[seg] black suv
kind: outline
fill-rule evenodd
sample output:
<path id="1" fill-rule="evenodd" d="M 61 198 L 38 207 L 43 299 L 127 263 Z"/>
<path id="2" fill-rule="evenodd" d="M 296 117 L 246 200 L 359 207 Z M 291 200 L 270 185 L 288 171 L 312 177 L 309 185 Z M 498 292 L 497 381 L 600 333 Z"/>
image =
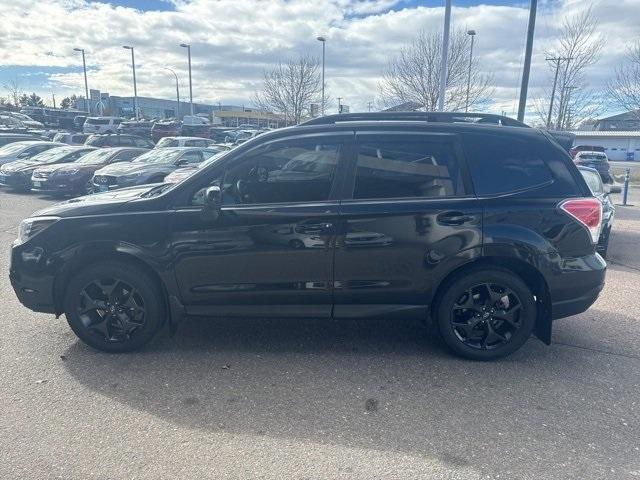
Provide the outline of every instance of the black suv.
<path id="1" fill-rule="evenodd" d="M 553 320 L 582 312 L 595 301 L 604 284 L 606 263 L 595 251 L 603 211 L 565 150 L 548 134 L 505 117 L 467 114 L 375 113 L 323 117 L 298 126 L 265 133 L 216 158 L 180 183 L 137 187 L 74 199 L 42 210 L 23 221 L 12 249 L 10 279 L 20 301 L 31 310 L 65 315 L 72 329 L 83 341 L 100 350 L 115 352 L 134 350 L 150 340 L 166 320 L 172 328 L 185 316 L 328 317 L 416 316 L 429 320 L 451 351 L 472 359 L 490 359 L 507 355 L 521 347 L 532 334 L 549 344 Z"/>

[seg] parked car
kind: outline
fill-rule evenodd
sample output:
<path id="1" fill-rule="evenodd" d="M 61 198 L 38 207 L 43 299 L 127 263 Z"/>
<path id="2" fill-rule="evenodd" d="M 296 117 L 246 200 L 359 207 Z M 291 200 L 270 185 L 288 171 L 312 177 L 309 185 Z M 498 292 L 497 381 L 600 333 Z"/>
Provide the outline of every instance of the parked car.
<path id="1" fill-rule="evenodd" d="M 153 126 L 151 130 L 151 134 L 153 142 L 158 142 L 161 138 L 169 136 L 179 136 L 181 133 L 181 124 L 179 121 L 171 120 L 164 121 L 157 121 Z"/>
<path id="2" fill-rule="evenodd" d="M 610 193 L 620 193 L 621 189 L 619 185 L 606 185 L 602 182 L 602 178 L 597 170 L 591 168 L 579 166 L 578 169 L 582 175 L 594 196 L 599 199 L 602 204 L 602 222 L 600 234 L 596 249 L 603 258 L 606 258 L 609 242 L 610 234 L 612 227 L 615 214 L 615 207 L 610 197 Z"/>
<path id="3" fill-rule="evenodd" d="M 578 151 L 573 158 L 574 163 L 577 165 L 596 169 L 600 174 L 604 183 L 614 183 L 609 171 L 610 170 L 608 158 L 605 153 L 594 151 Z"/>
<path id="4" fill-rule="evenodd" d="M 59 132 L 53 136 L 53 141 L 63 143 L 70 145 L 84 145 L 88 137 L 88 134 L 80 133 L 63 132 Z"/>
<path id="5" fill-rule="evenodd" d="M 89 136 L 85 142 L 86 145 L 105 148 L 108 147 L 118 147 L 123 146 L 143 148 L 152 148 L 156 145 L 151 140 L 133 135 L 121 134 L 95 134 Z"/>
<path id="6" fill-rule="evenodd" d="M 94 192 L 92 178 L 96 170 L 108 165 L 116 163 L 130 162 L 137 157 L 149 151 L 148 149 L 124 147 L 97 149 L 83 155 L 77 160 L 73 162 L 50 165 L 36 168 L 33 172 L 31 178 L 31 190 L 39 192 L 60 195 L 82 195 Z"/>
<path id="7" fill-rule="evenodd" d="M 173 137 L 163 137 L 156 143 L 155 148 L 180 147 L 190 146 L 197 147 L 208 147 L 215 144 L 214 141 L 206 138 L 185 136 L 177 136 Z"/>
<path id="8" fill-rule="evenodd" d="M 39 140 L 29 140 L 27 141 L 20 141 L 10 143 L 0 148 L 0 165 L 19 160 L 27 160 L 45 151 L 56 147 L 65 146 L 64 144 L 55 142 Z"/>
<path id="9" fill-rule="evenodd" d="M 220 127 L 212 127 L 209 131 L 209 137 L 217 143 L 222 143 L 226 140 L 229 135 L 229 132 L 233 130 L 232 128 Z"/>
<path id="10" fill-rule="evenodd" d="M 83 127 L 84 123 L 86 120 L 87 116 L 85 115 L 75 115 L 73 119 L 73 127 L 74 131 L 83 132 Z"/>
<path id="11" fill-rule="evenodd" d="M 162 182 L 167 175 L 177 169 L 192 164 L 198 164 L 218 152 L 214 150 L 192 147 L 178 147 L 174 148 L 155 149 L 137 158 L 130 163 L 123 165 L 110 165 L 95 172 L 93 179 L 94 191 L 101 192 L 126 187 Z"/>
<path id="12" fill-rule="evenodd" d="M 83 132 L 87 134 L 105 134 L 114 133 L 117 131 L 118 127 L 123 120 L 121 117 L 104 116 L 102 117 L 87 117 L 83 125 Z"/>
<path id="13" fill-rule="evenodd" d="M 572 158 L 574 158 L 578 152 L 587 151 L 592 152 L 596 152 L 605 153 L 605 151 L 604 147 L 600 146 L 590 145 L 576 145 L 578 146 L 573 146 L 569 151 L 570 154 Z"/>
<path id="14" fill-rule="evenodd" d="M 144 186 L 85 197 L 45 208 L 22 222 L 11 252 L 10 279 L 19 301 L 32 310 L 64 315 L 78 337 L 96 349 L 113 352 L 131 351 L 145 345 L 167 320 L 174 328 L 184 315 L 326 318 L 385 316 L 417 316 L 430 321 L 450 350 L 467 358 L 487 360 L 505 356 L 519 349 L 532 334 L 549 344 L 554 320 L 583 312 L 596 300 L 604 284 L 606 262 L 595 252 L 601 229 L 602 207 L 567 154 L 548 133 L 499 116 L 485 115 L 501 124 L 452 123 L 450 113 L 384 112 L 324 116 L 301 125 L 259 135 L 179 183 Z M 315 236 L 324 248 L 302 248 L 269 240 L 263 232 L 292 226 L 297 234 Z M 177 167 L 171 148 L 148 153 L 111 177 L 133 175 L 126 185 L 136 184 L 137 168 L 165 162 Z M 347 243 L 350 232 L 364 232 L 366 237 Z"/>
<path id="15" fill-rule="evenodd" d="M 28 159 L 19 160 L 5 164 L 0 167 L 0 185 L 6 186 L 18 190 L 28 190 L 32 187 L 31 178 L 33 172 L 36 168 L 55 164 L 72 162 L 76 160 L 86 153 L 96 149 L 95 147 L 79 146 L 70 146 L 66 145 L 50 149 Z"/>
<path id="16" fill-rule="evenodd" d="M 24 133 L 0 133 L 0 148 L 8 144 L 23 141 L 38 141 L 45 140 L 47 139 L 38 134 Z"/>
<path id="17" fill-rule="evenodd" d="M 151 131 L 153 126 L 155 122 L 147 120 L 133 120 L 129 121 L 122 121 L 118 127 L 117 132 L 123 134 L 128 134 L 146 138 L 151 138 Z"/>
<path id="18" fill-rule="evenodd" d="M 7 111 L 1 111 L 0 114 L 2 116 L 7 116 L 15 119 L 19 121 L 21 125 L 27 128 L 32 129 L 43 129 L 44 127 L 43 123 L 35 120 L 29 116 L 25 114 L 17 112 Z"/>

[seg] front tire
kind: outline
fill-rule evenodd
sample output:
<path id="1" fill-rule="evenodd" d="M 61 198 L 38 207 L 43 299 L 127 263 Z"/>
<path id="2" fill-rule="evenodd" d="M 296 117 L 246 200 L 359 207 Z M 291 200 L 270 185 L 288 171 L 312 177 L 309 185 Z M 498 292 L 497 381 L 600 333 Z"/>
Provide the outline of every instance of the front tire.
<path id="1" fill-rule="evenodd" d="M 119 261 L 93 264 L 72 277 L 65 293 L 64 307 L 66 318 L 72 330 L 86 344 L 98 350 L 111 353 L 126 352 L 137 350 L 150 341 L 163 324 L 165 317 L 165 303 L 161 290 L 153 278 L 141 269 Z"/>
<path id="2" fill-rule="evenodd" d="M 457 276 L 448 283 L 435 308 L 437 326 L 441 337 L 445 343 L 454 353 L 465 358 L 476 360 L 490 360 L 504 357 L 516 351 L 527 341 L 533 330 L 536 317 L 536 304 L 533 294 L 527 285 L 517 276 L 505 270 L 488 268 L 469 271 Z"/>

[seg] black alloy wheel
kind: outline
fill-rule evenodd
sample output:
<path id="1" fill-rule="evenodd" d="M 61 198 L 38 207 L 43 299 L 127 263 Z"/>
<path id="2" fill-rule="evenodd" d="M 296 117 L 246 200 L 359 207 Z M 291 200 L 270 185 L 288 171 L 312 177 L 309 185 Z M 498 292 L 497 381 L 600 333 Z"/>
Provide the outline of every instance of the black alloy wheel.
<path id="1" fill-rule="evenodd" d="M 520 277 L 506 270 L 496 269 L 477 269 L 465 272 L 448 282 L 434 310 L 440 335 L 449 348 L 463 357 L 478 360 L 488 360 L 502 357 L 514 352 L 523 345 L 532 333 L 536 317 L 536 303 L 532 292 Z"/>
<path id="2" fill-rule="evenodd" d="M 71 279 L 67 288 L 65 303 L 65 312 L 69 325 L 79 338 L 89 345 L 99 350 L 110 352 L 124 352 L 138 349 L 152 338 L 164 321 L 164 298 L 154 279 L 141 269 L 118 261 L 99 263 L 90 266 Z"/>

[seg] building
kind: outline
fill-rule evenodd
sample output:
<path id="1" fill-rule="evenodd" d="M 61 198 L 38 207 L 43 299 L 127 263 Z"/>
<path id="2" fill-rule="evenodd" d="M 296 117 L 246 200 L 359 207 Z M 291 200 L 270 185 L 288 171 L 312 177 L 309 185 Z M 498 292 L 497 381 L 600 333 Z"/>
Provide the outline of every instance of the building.
<path id="1" fill-rule="evenodd" d="M 627 161 L 640 161 L 640 130 L 636 131 L 602 131 L 597 130 L 593 131 L 576 131 L 572 132 L 575 136 L 574 145 L 588 145 L 604 147 L 606 154 L 610 160 Z"/>
<path id="2" fill-rule="evenodd" d="M 609 131 L 613 130 L 624 131 L 633 131 L 640 130 L 640 110 L 632 111 L 596 120 L 593 126 L 593 130 L 602 131 Z"/>
<path id="3" fill-rule="evenodd" d="M 209 104 L 193 103 L 193 114 L 205 114 L 216 123 L 213 117 L 218 117 L 223 125 L 233 127 L 243 125 L 251 125 L 257 127 L 267 127 L 276 128 L 284 125 L 284 120 L 281 116 L 267 112 L 242 106 L 218 104 Z M 91 89 L 89 103 L 83 97 L 77 100 L 75 107 L 84 110 L 88 107 L 93 115 L 110 115 L 130 118 L 134 117 L 134 97 L 113 96 L 106 92 Z M 171 100 L 137 96 L 138 110 L 140 117 L 150 119 L 181 118 L 190 114 L 190 102 L 181 100 L 178 106 L 177 100 Z"/>

